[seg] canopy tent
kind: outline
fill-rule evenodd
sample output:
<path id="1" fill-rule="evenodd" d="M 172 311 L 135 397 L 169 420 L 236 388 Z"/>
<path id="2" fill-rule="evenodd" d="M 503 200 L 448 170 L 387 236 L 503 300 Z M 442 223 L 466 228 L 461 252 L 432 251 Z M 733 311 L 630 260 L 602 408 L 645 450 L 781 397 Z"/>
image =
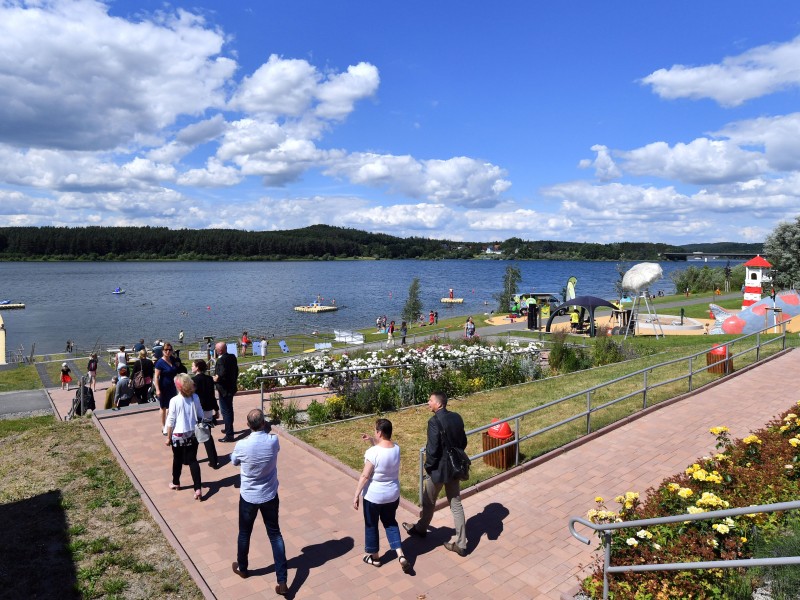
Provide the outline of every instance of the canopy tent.
<path id="1" fill-rule="evenodd" d="M 566 313 L 571 306 L 577 306 L 581 307 L 580 319 L 583 320 L 586 311 L 588 310 L 589 314 L 590 332 L 590 337 L 594 337 L 595 333 L 594 314 L 597 307 L 608 307 L 615 310 L 618 307 L 608 301 L 598 297 L 590 296 L 581 296 L 572 299 L 559 306 L 552 311 L 546 326 L 546 332 L 550 333 L 551 325 L 556 316 L 560 314 L 562 310 Z"/>

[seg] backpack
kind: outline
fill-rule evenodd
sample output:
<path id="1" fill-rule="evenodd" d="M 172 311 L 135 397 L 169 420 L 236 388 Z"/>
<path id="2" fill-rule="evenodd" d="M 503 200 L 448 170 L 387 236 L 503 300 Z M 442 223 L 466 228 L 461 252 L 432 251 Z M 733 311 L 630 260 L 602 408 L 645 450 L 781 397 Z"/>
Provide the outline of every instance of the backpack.
<path id="1" fill-rule="evenodd" d="M 98 361 L 95 359 L 89 359 L 87 366 L 87 371 L 96 371 L 98 366 Z"/>

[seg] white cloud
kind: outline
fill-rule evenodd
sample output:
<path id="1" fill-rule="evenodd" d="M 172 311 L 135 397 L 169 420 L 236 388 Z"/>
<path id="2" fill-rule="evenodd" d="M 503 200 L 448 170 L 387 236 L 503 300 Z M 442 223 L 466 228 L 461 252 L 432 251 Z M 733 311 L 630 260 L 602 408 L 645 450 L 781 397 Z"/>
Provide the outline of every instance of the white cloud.
<path id="1" fill-rule="evenodd" d="M 344 224 L 372 231 L 379 231 L 395 235 L 398 230 L 412 230 L 417 231 L 442 229 L 452 220 L 456 217 L 456 213 L 451 209 L 440 204 L 422 204 L 408 205 L 377 206 L 339 215 L 338 221 Z"/>
<path id="2" fill-rule="evenodd" d="M 595 176 L 601 181 L 607 181 L 617 178 L 621 176 L 621 172 L 613 160 L 607 147 L 603 145 L 592 145 L 591 150 L 597 153 L 594 160 L 582 159 L 579 164 L 579 168 L 585 168 L 594 167 L 595 171 Z"/>
<path id="3" fill-rule="evenodd" d="M 729 182 L 753 177 L 767 170 L 767 162 L 762 153 L 744 150 L 735 144 L 724 140 L 711 140 L 707 138 L 698 138 L 687 144 L 678 143 L 671 147 L 664 142 L 655 142 L 634 150 L 618 153 L 622 160 L 623 168 L 626 172 L 634 175 L 653 176 L 684 182 L 700 184 Z"/>
<path id="4" fill-rule="evenodd" d="M 320 103 L 316 108 L 315 112 L 320 118 L 340 120 L 346 117 L 353 109 L 356 101 L 373 95 L 377 90 L 380 80 L 377 68 L 370 64 L 362 62 L 354 66 L 349 66 L 346 73 L 331 75 L 328 80 L 319 86 L 317 93 Z"/>
<path id="5" fill-rule="evenodd" d="M 207 163 L 206 167 L 202 169 L 192 169 L 184 173 L 177 179 L 177 184 L 185 186 L 210 187 L 223 187 L 237 185 L 243 178 L 240 172 L 235 168 L 223 165 L 218 159 L 210 158 Z"/>
<path id="6" fill-rule="evenodd" d="M 737 56 L 724 58 L 721 63 L 695 67 L 675 65 L 668 69 L 660 69 L 643 78 L 643 83 L 651 86 L 656 94 L 667 99 L 684 98 L 698 99 L 710 98 L 724 106 L 737 106 L 748 100 L 800 85 L 800 36 L 788 42 L 759 46 Z"/>
<path id="7" fill-rule="evenodd" d="M 222 34 L 206 27 L 200 18 L 183 11 L 167 16 L 160 22 L 145 19 L 136 23 L 109 16 L 106 5 L 89 0 L 55 0 L 50 2 L 25 5 L 5 2 L 0 7 L 0 141 L 18 146 L 83 150 L 108 150 L 154 134 L 174 122 L 178 115 L 200 115 L 206 108 L 224 105 L 224 85 L 234 73 L 236 63 L 220 54 L 224 40 Z"/>
<path id="8" fill-rule="evenodd" d="M 506 172 L 498 166 L 465 157 L 457 157 L 446 160 L 428 160 L 420 161 L 410 156 L 381 155 L 369 153 L 354 153 L 337 160 L 330 161 L 325 173 L 345 176 L 352 182 L 362 185 L 388 187 L 391 191 L 436 203 L 468 207 L 493 206 L 499 202 L 499 196 L 511 186 L 510 182 L 504 179 Z"/>
<path id="9" fill-rule="evenodd" d="M 250 76 L 244 78 L 230 102 L 230 107 L 252 114 L 263 114 L 273 118 L 280 116 L 299 116 L 307 110 L 314 96 L 319 76 L 317 69 L 304 60 L 296 59 L 283 59 L 274 54 Z"/>
<path id="10" fill-rule="evenodd" d="M 779 171 L 800 170 L 800 112 L 770 117 L 763 117 L 731 123 L 712 135 L 728 138 L 731 142 L 740 146 L 756 146 L 764 149 L 764 153 L 770 168 Z"/>

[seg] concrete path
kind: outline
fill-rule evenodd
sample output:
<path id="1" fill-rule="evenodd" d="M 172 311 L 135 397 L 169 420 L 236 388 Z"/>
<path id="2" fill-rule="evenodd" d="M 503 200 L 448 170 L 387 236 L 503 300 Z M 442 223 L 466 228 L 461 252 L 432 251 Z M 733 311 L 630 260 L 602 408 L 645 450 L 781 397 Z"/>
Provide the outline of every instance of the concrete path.
<path id="1" fill-rule="evenodd" d="M 440 547 L 452 534 L 452 519 L 448 510 L 438 511 L 426 540 L 404 538 L 404 550 L 414 566 L 412 575 L 404 575 L 382 537 L 385 564 L 377 569 L 362 563 L 363 519 L 350 505 L 357 475 L 349 469 L 334 467 L 282 432 L 279 468 L 282 528 L 289 561 L 290 597 L 328 600 L 369 598 L 438 600 L 448 598 L 556 599 L 575 591 L 581 567 L 592 562 L 593 551 L 568 535 L 567 518 L 585 514 L 598 494 L 608 499 L 630 490 L 642 492 L 713 450 L 714 439 L 707 428 L 725 424 L 737 438 L 757 429 L 796 400 L 785 392 L 800 387 L 800 352 L 790 352 L 695 395 L 656 410 L 501 483 L 464 499 L 470 553 L 464 559 Z M 127 411 L 98 414 L 97 425 L 140 490 L 145 501 L 208 597 L 227 599 L 273 598 L 275 578 L 269 543 L 262 527 L 255 526 L 250 558 L 253 575 L 244 581 L 231 572 L 231 562 L 235 560 L 238 512 L 238 470 L 224 460 L 233 448 L 227 444 L 216 444 L 225 464 L 217 472 L 209 468 L 201 448 L 204 502 L 193 501 L 188 471 L 183 475 L 181 491 L 168 490 L 172 455 L 161 434 L 157 410 L 133 408 Z M 242 431 L 247 410 L 258 404 L 258 396 L 236 398 L 236 423 Z M 398 521 L 414 520 L 416 512 L 409 504 L 400 504 Z M 363 452 L 361 442 L 354 440 L 353 453 Z"/>
<path id="2" fill-rule="evenodd" d="M 51 405 L 46 390 L 40 390 L 20 391 L 0 393 L 0 417 L 7 417 L 13 415 L 23 415 L 32 413 L 51 412 Z"/>

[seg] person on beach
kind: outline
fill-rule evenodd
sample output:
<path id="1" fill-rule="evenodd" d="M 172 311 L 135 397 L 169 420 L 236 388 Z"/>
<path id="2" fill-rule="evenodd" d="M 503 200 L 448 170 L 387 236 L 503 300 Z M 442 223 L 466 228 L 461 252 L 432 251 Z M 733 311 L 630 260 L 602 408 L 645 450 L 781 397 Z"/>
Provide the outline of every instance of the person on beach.
<path id="1" fill-rule="evenodd" d="M 202 500 L 201 481 L 201 474 L 197 456 L 198 443 L 194 431 L 195 425 L 202 420 L 203 410 L 198 397 L 194 392 L 195 388 L 192 379 L 186 374 L 177 374 L 174 382 L 178 393 L 170 399 L 166 427 L 167 440 L 164 445 L 171 446 L 173 454 L 172 473 L 172 479 L 169 488 L 176 491 L 180 489 L 180 478 L 183 464 L 188 466 L 192 477 L 195 500 Z"/>
<path id="2" fill-rule="evenodd" d="M 439 316 L 438 315 L 438 311 L 434 311 L 434 323 L 438 325 L 438 320 Z"/>
<path id="3" fill-rule="evenodd" d="M 394 344 L 394 340 L 395 322 L 391 321 L 388 328 L 387 335 L 387 346 L 393 346 Z"/>
<path id="4" fill-rule="evenodd" d="M 152 383 L 155 372 L 154 362 L 147 358 L 147 353 L 145 349 L 141 349 L 138 354 L 138 359 L 135 361 L 131 371 L 131 376 L 134 381 L 135 394 L 138 404 L 144 404 L 148 402 L 147 396 L 149 388 Z M 143 385 L 137 386 L 137 373 L 142 372 L 140 380 Z"/>
<path id="5" fill-rule="evenodd" d="M 473 318 L 470 316 L 465 323 L 464 328 L 464 332 L 465 338 L 470 339 L 474 338 L 475 330 L 475 326 Z"/>
<path id="6" fill-rule="evenodd" d="M 260 342 L 260 355 L 262 359 L 262 361 L 266 359 L 268 344 L 267 340 L 262 335 Z"/>
<path id="7" fill-rule="evenodd" d="M 233 398 L 238 388 L 238 362 L 236 356 L 227 352 L 227 346 L 225 342 L 218 342 L 215 346 L 215 353 L 217 357 L 213 379 L 216 385 L 223 422 L 223 437 L 218 440 L 224 443 L 233 442 L 235 433 L 234 426 L 234 419 Z"/>
<path id="8" fill-rule="evenodd" d="M 447 454 L 444 439 L 446 438 L 449 446 L 464 449 L 468 446 L 463 420 L 459 414 L 447 410 L 447 396 L 441 392 L 433 392 L 429 398 L 428 406 L 433 415 L 428 421 L 427 430 L 426 458 L 424 468 L 428 476 L 424 482 L 422 509 L 420 519 L 415 523 L 402 523 L 402 527 L 410 536 L 425 538 L 434 513 L 436 500 L 443 486 L 444 487 L 454 520 L 455 534 L 455 541 L 443 543 L 445 548 L 463 557 L 467 555 L 467 544 L 465 516 L 460 497 L 460 480 L 448 477 Z"/>
<path id="9" fill-rule="evenodd" d="M 142 337 L 133 347 L 133 352 L 138 355 L 139 352 L 146 349 L 145 345 L 144 340 Z"/>
<path id="10" fill-rule="evenodd" d="M 363 494 L 363 511 L 365 527 L 365 554 L 362 559 L 367 565 L 380 566 L 378 523 L 382 523 L 391 549 L 395 550 L 402 570 L 407 573 L 411 570 L 411 565 L 404 555 L 401 544 L 400 533 L 396 517 L 400 494 L 399 476 L 400 462 L 400 447 L 391 440 L 392 432 L 392 424 L 388 419 L 376 419 L 374 436 L 362 434 L 362 439 L 371 443 L 364 455 L 364 467 L 357 483 L 353 500 L 353 508 L 357 511 Z"/>
<path id="11" fill-rule="evenodd" d="M 288 573 L 284 542 L 279 525 L 279 506 L 277 464 L 280 447 L 278 436 L 270 433 L 270 428 L 261 409 L 252 409 L 247 416 L 248 427 L 251 431 L 250 435 L 237 443 L 231 455 L 231 463 L 236 466 L 241 466 L 241 479 L 239 505 L 239 529 L 237 541 L 237 561 L 232 563 L 232 571 L 241 578 L 249 577 L 249 551 L 252 532 L 256 518 L 260 512 L 264 522 L 272 550 L 277 583 L 274 591 L 280 595 L 286 595 L 289 591 L 287 583 Z"/>
<path id="12" fill-rule="evenodd" d="M 406 338 L 408 329 L 406 321 L 402 321 L 400 328 L 401 341 L 401 345 L 405 345 L 406 343 Z"/>
<path id="13" fill-rule="evenodd" d="M 125 350 L 125 345 L 121 345 L 115 357 L 115 369 L 119 372 L 122 367 L 127 367 L 128 356 Z"/>
<path id="14" fill-rule="evenodd" d="M 435 321 L 434 311 L 432 309 L 429 314 L 429 325 L 433 325 Z"/>
<path id="15" fill-rule="evenodd" d="M 107 389 L 104 404 L 104 410 L 111 410 L 114 406 L 114 401 L 116 394 L 116 389 L 118 381 L 118 376 L 114 375 L 111 379 L 111 384 Z"/>
<path id="16" fill-rule="evenodd" d="M 69 391 L 69 384 L 72 380 L 70 373 L 71 373 L 71 370 L 66 362 L 63 362 L 61 368 L 60 380 L 61 382 L 61 389 Z"/>
<path id="17" fill-rule="evenodd" d="M 579 328 L 580 322 L 580 316 L 577 309 L 573 309 L 570 314 L 570 324 L 572 332 L 577 332 Z"/>
<path id="18" fill-rule="evenodd" d="M 195 386 L 195 391 L 200 401 L 203 411 L 203 419 L 206 421 L 214 421 L 219 410 L 215 392 L 215 388 L 213 378 L 207 374 L 207 363 L 202 359 L 195 359 L 192 364 L 192 380 Z M 209 464 L 214 469 L 219 468 L 218 457 L 213 437 L 209 435 L 209 439 L 204 444 Z"/>
<path id="19" fill-rule="evenodd" d="M 177 394 L 177 389 L 175 385 L 174 380 L 178 372 L 177 367 L 172 357 L 173 347 L 169 342 L 163 345 L 163 356 L 157 360 L 154 366 L 154 377 L 153 381 L 155 386 L 156 396 L 160 406 L 162 433 L 167 436 L 166 419 L 171 398 Z"/>
<path id="20" fill-rule="evenodd" d="M 246 356 L 247 351 L 247 347 L 250 343 L 250 342 L 247 331 L 244 331 L 241 338 L 242 356 Z"/>
<path id="21" fill-rule="evenodd" d="M 87 373 L 89 377 L 88 386 L 94 391 L 96 391 L 96 374 L 98 366 L 98 356 L 96 353 L 92 353 L 89 360 L 87 364 Z"/>
<path id="22" fill-rule="evenodd" d="M 118 371 L 119 375 L 115 389 L 114 404 L 114 408 L 119 408 L 129 406 L 132 398 L 134 397 L 135 390 L 131 380 L 128 376 L 128 372 L 127 367 L 122 366 Z"/>

